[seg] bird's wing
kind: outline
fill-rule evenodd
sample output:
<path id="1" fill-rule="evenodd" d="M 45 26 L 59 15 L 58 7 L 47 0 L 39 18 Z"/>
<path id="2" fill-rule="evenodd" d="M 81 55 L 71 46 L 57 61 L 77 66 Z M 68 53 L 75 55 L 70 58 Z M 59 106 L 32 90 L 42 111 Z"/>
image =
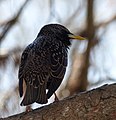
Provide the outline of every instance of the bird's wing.
<path id="1" fill-rule="evenodd" d="M 21 62 L 20 63 L 18 75 L 19 81 L 19 92 L 21 98 L 23 95 L 23 81 L 24 77 L 23 79 L 24 71 L 24 69 L 26 62 L 28 58 L 28 54 L 32 47 L 32 44 L 30 44 L 30 46 L 29 44 L 23 52 L 21 58 Z"/>
<path id="2" fill-rule="evenodd" d="M 48 91 L 47 96 L 49 99 L 52 95 L 57 89 L 60 85 L 62 81 L 65 74 L 67 63 L 67 52 L 65 48 L 61 46 L 61 47 L 59 46 L 57 50 L 57 46 L 55 49 L 54 47 L 54 51 L 51 55 L 51 60 L 50 58 L 51 62 L 51 74 L 49 78 L 49 80 L 47 85 Z"/>
<path id="3" fill-rule="evenodd" d="M 21 65 L 19 65 L 24 67 L 23 68 L 21 67 L 20 66 L 19 72 L 19 76 L 23 75 L 22 76 L 23 80 L 25 80 L 26 86 L 26 92 L 24 96 L 23 101 L 22 100 L 21 105 L 26 105 L 30 104 L 34 102 L 37 102 L 42 104 L 47 103 L 46 89 L 47 81 L 47 80 L 49 76 L 49 53 L 48 55 L 49 51 L 47 49 L 48 46 L 44 43 L 37 41 L 39 42 L 35 42 L 34 41 L 33 46 L 29 52 L 28 51 L 28 56 L 27 56 L 25 64 L 23 60 L 21 61 Z M 20 74 L 21 73 L 20 71 L 22 71 L 21 68 L 23 69 L 23 71 L 22 74 Z M 43 39 L 42 41 L 44 41 Z M 20 77 L 19 78 L 20 80 Z"/>

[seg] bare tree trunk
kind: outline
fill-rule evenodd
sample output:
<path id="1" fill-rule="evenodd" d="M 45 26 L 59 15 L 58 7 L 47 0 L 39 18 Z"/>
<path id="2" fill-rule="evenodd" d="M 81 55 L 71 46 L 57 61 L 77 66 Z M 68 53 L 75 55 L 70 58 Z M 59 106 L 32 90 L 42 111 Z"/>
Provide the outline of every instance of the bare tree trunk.
<path id="1" fill-rule="evenodd" d="M 31 111 L 33 112 L 23 113 L 6 118 L 1 118 L 0 120 L 115 120 L 116 118 L 116 82 L 115 84 L 109 85 L 105 85 L 99 88 L 83 93 L 81 93 L 63 100 L 59 101 L 38 109 Z"/>
<path id="2" fill-rule="evenodd" d="M 91 49 L 93 46 L 93 40 L 96 33 L 95 34 L 94 18 L 93 10 L 94 6 L 94 0 L 87 0 L 87 10 L 86 25 L 87 23 L 86 29 L 80 34 L 84 34 L 84 37 L 85 35 L 88 39 L 88 44 L 86 52 L 82 55 L 81 55 L 79 60 L 78 56 L 75 56 L 75 58 L 73 62 L 72 70 L 71 75 L 69 78 L 68 82 L 66 86 L 66 88 L 68 88 L 70 92 L 70 95 L 74 95 L 72 94 L 77 93 L 84 91 L 86 91 L 88 84 L 88 77 L 87 79 L 88 74 L 88 70 L 90 63 L 90 55 Z M 77 62 L 78 64 L 80 60 L 81 62 L 80 61 L 81 66 L 79 68 L 77 64 Z"/>
<path id="3" fill-rule="evenodd" d="M 87 49 L 84 56 L 84 64 L 83 64 L 81 73 L 79 77 L 80 83 L 80 87 L 78 87 L 76 91 L 78 92 L 81 91 L 85 91 L 87 89 L 88 83 L 88 79 L 87 78 L 89 65 L 90 55 L 91 50 L 92 46 L 92 42 L 94 38 L 95 32 L 94 21 L 93 17 L 94 19 L 93 15 L 94 1 L 95 0 L 88 0 L 87 5 L 87 25 L 86 32 L 88 40 L 88 44 Z"/>

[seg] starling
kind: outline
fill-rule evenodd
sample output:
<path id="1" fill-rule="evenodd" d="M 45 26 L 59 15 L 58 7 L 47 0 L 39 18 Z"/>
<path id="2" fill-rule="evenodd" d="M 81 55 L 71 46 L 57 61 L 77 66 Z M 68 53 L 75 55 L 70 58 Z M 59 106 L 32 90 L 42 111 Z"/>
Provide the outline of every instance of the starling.
<path id="1" fill-rule="evenodd" d="M 49 98 L 53 95 L 60 85 L 62 81 L 65 74 L 67 63 L 67 55 L 68 49 L 71 44 L 71 39 L 76 39 L 81 40 L 85 39 L 85 38 L 78 36 L 73 35 L 68 29 L 63 26 L 59 24 L 48 24 L 43 27 L 38 34 L 36 39 L 30 44 L 26 47 L 22 54 L 21 59 L 21 63 L 20 63 L 18 76 L 19 80 L 19 93 L 21 98 L 23 95 L 23 101 L 22 99 L 21 105 L 27 106 L 35 102 L 40 104 L 44 104 L 47 103 Z M 24 82 L 26 86 L 26 90 L 24 92 Z M 46 89 L 48 90 L 46 94 Z"/>

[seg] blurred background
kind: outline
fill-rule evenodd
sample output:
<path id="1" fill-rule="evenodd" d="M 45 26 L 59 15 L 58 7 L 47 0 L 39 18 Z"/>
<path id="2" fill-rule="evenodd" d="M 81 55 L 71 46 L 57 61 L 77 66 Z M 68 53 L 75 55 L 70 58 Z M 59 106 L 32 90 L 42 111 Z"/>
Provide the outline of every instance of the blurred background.
<path id="1" fill-rule="evenodd" d="M 66 74 L 62 83 L 60 87 L 57 91 L 57 96 L 58 94 L 59 99 L 63 99 L 74 94 L 95 88 L 100 86 L 104 84 L 110 84 L 116 82 L 116 21 L 116 0 L 0 0 L 0 117 L 4 117 L 25 111 L 25 107 L 20 107 L 20 103 L 21 99 L 18 93 L 18 71 L 20 60 L 21 54 L 25 47 L 35 39 L 39 31 L 43 25 L 50 23 L 58 23 L 62 24 L 68 28 L 72 33 L 83 36 L 87 38 L 87 40 L 82 42 L 78 41 L 73 41 L 72 45 L 69 52 L 69 59 Z M 42 105 L 36 104 L 32 105 L 33 109 L 39 107 Z M 54 96 L 49 99 L 49 103 L 53 102 Z"/>

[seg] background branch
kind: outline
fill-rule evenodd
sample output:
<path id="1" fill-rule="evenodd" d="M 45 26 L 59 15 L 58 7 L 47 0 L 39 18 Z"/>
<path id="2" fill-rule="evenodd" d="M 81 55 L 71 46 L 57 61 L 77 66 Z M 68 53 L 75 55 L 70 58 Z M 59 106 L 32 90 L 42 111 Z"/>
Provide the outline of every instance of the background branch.
<path id="1" fill-rule="evenodd" d="M 108 20 L 102 23 L 100 23 L 95 26 L 96 28 L 97 29 L 101 27 L 106 27 L 106 26 L 114 21 L 116 21 L 116 15 L 112 17 Z"/>
<path id="2" fill-rule="evenodd" d="M 5 22 L 2 24 L 0 26 L 2 26 L 3 28 L 3 30 L 0 36 L 0 43 L 1 43 L 3 39 L 7 34 L 9 30 L 10 32 L 10 30 L 15 24 L 19 18 L 24 8 L 28 2 L 30 0 L 26 0 L 17 13 L 12 19 L 6 22 Z M 5 27 L 3 27 L 3 26 L 4 26 Z"/>

